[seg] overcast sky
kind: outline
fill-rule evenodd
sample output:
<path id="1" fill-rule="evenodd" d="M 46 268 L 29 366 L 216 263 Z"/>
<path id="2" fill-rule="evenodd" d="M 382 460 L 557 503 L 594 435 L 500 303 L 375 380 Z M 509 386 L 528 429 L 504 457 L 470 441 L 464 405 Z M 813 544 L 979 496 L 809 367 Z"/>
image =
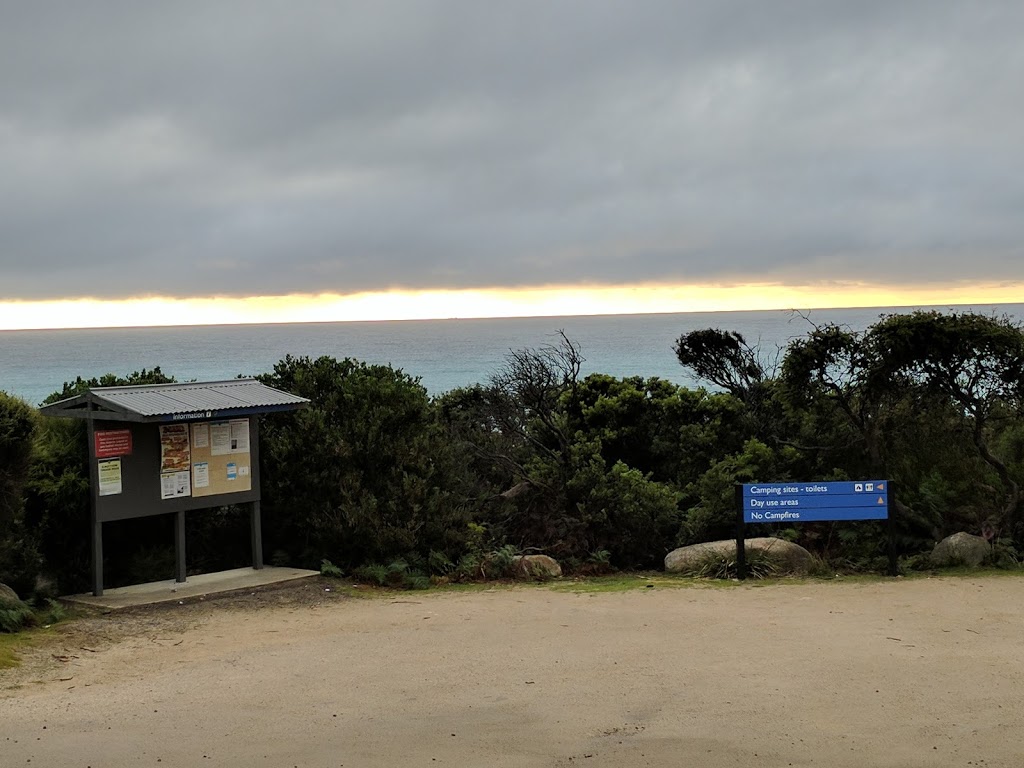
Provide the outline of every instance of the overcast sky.
<path id="1" fill-rule="evenodd" d="M 0 2 L 0 299 L 159 294 L 174 296 L 592 283 L 863 279 L 893 282 L 1024 279 L 1024 2 L 702 0 L 386 2 L 107 2 Z"/>

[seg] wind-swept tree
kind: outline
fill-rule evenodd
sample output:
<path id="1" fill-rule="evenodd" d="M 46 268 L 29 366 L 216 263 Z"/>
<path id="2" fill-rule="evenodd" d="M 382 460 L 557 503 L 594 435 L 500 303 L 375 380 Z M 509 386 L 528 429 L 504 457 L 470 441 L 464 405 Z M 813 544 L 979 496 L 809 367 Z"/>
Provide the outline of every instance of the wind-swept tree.
<path id="1" fill-rule="evenodd" d="M 791 444 L 793 426 L 777 395 L 776 377 L 778 352 L 773 360 L 757 345 L 750 345 L 743 335 L 737 332 L 717 329 L 701 329 L 681 335 L 674 348 L 678 362 L 699 381 L 706 382 L 736 398 L 744 407 L 747 432 L 743 439 L 752 437 L 774 446 Z"/>
<path id="2" fill-rule="evenodd" d="M 1020 524 L 1021 487 L 1005 462 L 992 448 L 993 424 L 1022 418 L 1024 406 L 1024 330 L 1008 318 L 969 313 L 919 311 L 905 315 L 890 315 L 872 327 L 867 335 L 864 362 L 868 391 L 879 394 L 901 389 L 919 387 L 951 404 L 963 416 L 960 426 L 981 459 L 994 471 L 1002 487 L 1002 503 L 997 515 L 1001 522 Z"/>
<path id="3" fill-rule="evenodd" d="M 953 466 L 959 462 L 963 472 L 976 473 L 972 460 L 988 467 L 1002 487 L 998 509 L 993 516 L 1000 522 L 1020 523 L 1021 489 L 1011 469 L 993 448 L 994 426 L 1020 419 L 1024 376 L 1024 333 L 1011 320 L 972 313 L 919 312 L 886 316 L 862 333 L 832 325 L 818 327 L 789 346 L 782 368 L 782 382 L 792 403 L 821 419 L 840 416 L 848 431 L 849 444 L 861 446 L 865 460 L 863 471 L 886 476 L 898 471 L 934 486 L 937 480 L 927 477 L 925 464 Z M 987 479 L 974 476 L 975 497 L 989 497 Z M 903 504 L 897 504 L 903 516 L 914 516 Z M 915 454 L 916 469 L 910 468 L 909 453 Z M 929 435 L 930 445 L 913 438 Z M 973 458 L 963 450 L 966 444 L 974 449 Z"/>
<path id="4" fill-rule="evenodd" d="M 604 550 L 618 567 L 649 566 L 663 558 L 679 527 L 675 490 L 651 480 L 649 470 L 632 467 L 619 457 L 651 457 L 653 451 L 640 451 L 619 422 L 613 429 L 600 428 L 588 418 L 596 394 L 590 383 L 599 388 L 614 381 L 608 377 L 580 378 L 583 359 L 579 347 L 562 332 L 554 344 L 510 351 L 504 366 L 492 377 L 488 386 L 457 391 L 439 400 L 441 411 L 454 435 L 473 444 L 479 466 L 492 465 L 491 478 L 504 477 L 509 486 L 493 497 L 483 514 L 495 538 L 521 548 L 538 548 L 556 556 L 579 559 Z M 605 439 L 614 444 L 611 454 L 602 451 Z"/>
<path id="5" fill-rule="evenodd" d="M 761 387 L 772 377 L 772 372 L 762 359 L 759 348 L 748 344 L 744 336 L 738 332 L 715 329 L 701 329 L 682 334 L 673 347 L 680 365 L 692 372 L 697 379 L 709 382 L 749 405 L 759 397 Z"/>

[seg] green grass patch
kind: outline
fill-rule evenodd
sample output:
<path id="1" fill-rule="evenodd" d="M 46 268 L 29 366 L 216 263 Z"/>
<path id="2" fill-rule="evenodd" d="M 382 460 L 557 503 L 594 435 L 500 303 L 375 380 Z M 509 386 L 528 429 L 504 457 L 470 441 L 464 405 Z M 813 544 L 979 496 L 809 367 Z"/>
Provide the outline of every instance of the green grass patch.
<path id="1" fill-rule="evenodd" d="M 15 638 L 14 636 L 4 634 L 0 636 L 0 670 L 15 667 L 18 663 L 18 657 L 16 653 L 16 649 L 19 643 L 24 642 L 21 638 Z"/>
<path id="2" fill-rule="evenodd" d="M 608 575 L 571 578 L 555 582 L 551 582 L 546 586 L 557 591 L 567 591 L 581 593 L 596 593 L 621 592 L 662 588 L 704 588 L 720 586 L 720 584 L 708 579 L 700 579 L 685 575 L 656 572 L 642 572 L 638 573 L 620 573 Z M 722 582 L 723 585 L 731 582 Z"/>
<path id="3" fill-rule="evenodd" d="M 19 651 L 24 648 L 33 644 L 37 638 L 44 634 L 49 634 L 51 625 L 73 617 L 72 613 L 60 603 L 54 600 L 47 599 L 42 606 L 34 608 L 24 603 L 14 604 L 7 602 L 0 606 L 6 612 L 0 617 L 4 622 L 0 636 L 0 670 L 18 666 L 20 662 Z"/>
<path id="4" fill-rule="evenodd" d="M 752 578 L 744 581 L 651 571 L 608 574 L 610 575 L 569 577 L 543 582 L 530 582 L 506 580 L 447 583 L 434 584 L 420 594 L 434 594 L 535 589 L 541 589 L 582 594 L 612 593 L 661 589 L 722 589 L 759 588 L 792 585 L 827 584 L 874 584 L 893 580 L 890 576 L 876 573 L 837 574 L 833 576 L 816 575 L 800 576 L 774 576 L 758 579 Z M 1003 577 L 1024 575 L 1023 571 L 1009 571 L 995 568 L 987 569 L 955 568 L 931 572 L 912 572 L 900 577 L 907 580 L 916 580 L 934 578 Z M 384 599 L 407 598 L 409 593 L 401 588 L 362 584 L 357 586 L 341 585 L 334 588 L 336 592 L 364 599 Z"/>
<path id="5" fill-rule="evenodd" d="M 16 667 L 20 664 L 20 660 L 19 651 L 33 643 L 38 632 L 26 632 L 28 631 L 15 634 L 0 633 L 0 670 Z"/>

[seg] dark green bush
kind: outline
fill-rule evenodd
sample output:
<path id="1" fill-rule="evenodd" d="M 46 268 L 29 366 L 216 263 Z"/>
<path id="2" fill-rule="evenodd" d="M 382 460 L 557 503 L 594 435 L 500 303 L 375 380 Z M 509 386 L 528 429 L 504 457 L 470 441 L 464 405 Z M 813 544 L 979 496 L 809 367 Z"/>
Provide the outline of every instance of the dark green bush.
<path id="1" fill-rule="evenodd" d="M 31 594 L 42 561 L 38 551 L 38 535 L 25 521 L 24 512 L 25 491 L 28 483 L 38 419 L 36 411 L 25 402 L 0 391 L 0 583 L 6 583 L 20 594 Z"/>
<path id="2" fill-rule="evenodd" d="M 295 563 L 316 566 L 325 555 L 347 569 L 374 562 L 389 562 L 399 557 L 425 559 L 432 550 L 455 560 L 466 550 L 466 526 L 474 507 L 466 461 L 436 419 L 425 389 L 413 378 L 388 366 L 371 366 L 349 359 L 287 357 L 275 366 L 274 372 L 260 378 L 264 383 L 311 399 L 310 408 L 294 413 L 266 417 L 261 428 L 265 538 L 270 546 L 289 551 Z"/>

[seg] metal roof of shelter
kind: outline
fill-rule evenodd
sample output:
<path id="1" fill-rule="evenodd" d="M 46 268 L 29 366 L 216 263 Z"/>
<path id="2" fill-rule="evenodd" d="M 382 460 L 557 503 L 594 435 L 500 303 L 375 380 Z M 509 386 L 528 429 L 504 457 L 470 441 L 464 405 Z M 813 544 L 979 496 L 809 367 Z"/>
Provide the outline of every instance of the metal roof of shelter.
<path id="1" fill-rule="evenodd" d="M 309 400 L 262 384 L 252 379 L 237 379 L 228 381 L 182 383 L 93 388 L 83 394 L 41 407 L 40 412 L 46 415 L 100 420 L 146 422 L 184 421 L 248 415 L 295 410 L 307 407 Z"/>

